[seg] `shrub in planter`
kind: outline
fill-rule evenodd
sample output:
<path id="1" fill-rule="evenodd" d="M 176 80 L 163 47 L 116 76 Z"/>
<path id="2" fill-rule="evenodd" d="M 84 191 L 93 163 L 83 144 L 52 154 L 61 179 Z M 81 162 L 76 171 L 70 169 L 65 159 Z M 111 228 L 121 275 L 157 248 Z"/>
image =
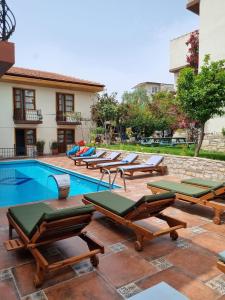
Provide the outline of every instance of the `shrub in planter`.
<path id="1" fill-rule="evenodd" d="M 44 152 L 44 149 L 45 141 L 37 141 L 36 145 L 37 149 L 37 154 L 40 156 L 42 156 Z"/>
<path id="2" fill-rule="evenodd" d="M 54 155 L 58 154 L 58 143 L 55 141 L 53 141 L 51 145 L 52 154 Z"/>

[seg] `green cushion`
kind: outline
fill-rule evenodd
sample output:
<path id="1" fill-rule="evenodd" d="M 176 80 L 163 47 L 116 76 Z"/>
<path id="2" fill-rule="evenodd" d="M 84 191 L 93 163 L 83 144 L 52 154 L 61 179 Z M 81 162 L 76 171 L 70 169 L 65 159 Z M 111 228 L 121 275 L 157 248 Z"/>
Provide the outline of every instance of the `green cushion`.
<path id="1" fill-rule="evenodd" d="M 32 237 L 35 232 L 40 224 L 44 221 L 48 222 L 62 219 L 93 212 L 94 210 L 93 206 L 91 205 L 76 207 L 68 208 L 60 210 L 55 210 L 51 208 L 51 207 L 44 203 L 38 203 L 34 204 L 26 205 L 14 207 L 9 208 L 9 212 L 16 222 L 22 229 L 28 237 Z"/>
<path id="2" fill-rule="evenodd" d="M 9 213 L 27 236 L 32 236 L 35 231 L 36 231 L 38 222 L 42 217 L 44 213 L 49 213 L 54 211 L 51 207 L 44 203 L 34 203 L 36 204 L 25 205 L 13 207 L 9 208 Z"/>
<path id="3" fill-rule="evenodd" d="M 162 181 L 159 181 L 147 183 L 147 185 L 151 187 L 155 187 L 167 190 L 173 192 L 175 192 L 189 196 L 197 198 L 207 194 L 207 193 L 211 192 L 211 189 L 205 189 L 194 186 L 187 184 L 172 182 L 164 180 L 160 180 Z"/>
<path id="4" fill-rule="evenodd" d="M 182 183 L 193 184 L 205 187 L 216 189 L 221 187 L 225 185 L 225 183 L 223 182 L 203 179 L 201 178 L 189 178 L 191 179 L 186 179 L 181 181 Z"/>
<path id="5" fill-rule="evenodd" d="M 120 216 L 124 216 L 128 213 L 133 210 L 141 204 L 145 202 L 151 202 L 164 199 L 173 198 L 175 197 L 173 193 L 168 193 L 157 195 L 151 195 L 143 196 L 139 201 L 135 202 L 127 198 L 114 193 L 112 193 L 108 191 L 103 191 L 105 192 L 91 193 L 84 195 L 84 198 L 95 204 L 96 204 Z"/>
<path id="6" fill-rule="evenodd" d="M 47 221 L 54 221 L 59 220 L 65 218 L 73 217 L 79 215 L 88 214 L 93 212 L 94 210 L 93 205 L 88 205 L 84 206 L 81 206 L 77 207 L 67 208 L 60 210 L 55 210 L 51 212 L 46 212 L 43 216 L 42 220 Z"/>

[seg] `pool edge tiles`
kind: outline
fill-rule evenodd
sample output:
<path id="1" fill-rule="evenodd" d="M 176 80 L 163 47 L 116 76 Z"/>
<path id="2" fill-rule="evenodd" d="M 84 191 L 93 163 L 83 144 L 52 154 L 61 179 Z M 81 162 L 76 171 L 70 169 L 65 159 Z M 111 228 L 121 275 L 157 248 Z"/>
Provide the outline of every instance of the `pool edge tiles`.
<path id="1" fill-rule="evenodd" d="M 34 159 L 26 159 L 24 160 L 11 160 L 0 162 L 0 176 L 2 181 L 0 195 L 0 207 L 6 207 L 16 205 L 41 201 L 55 200 L 58 199 L 58 191 L 52 183 L 48 181 L 49 175 L 60 173 L 70 174 L 71 186 L 69 198 L 87 193 L 97 192 L 98 185 L 100 187 L 98 191 L 109 190 L 109 183 L 100 180 L 90 176 L 58 166 Z M 21 178 L 17 178 L 20 170 L 24 176 L 32 177 L 30 178 L 33 180 L 21 182 Z M 113 189 L 121 188 L 121 186 L 114 184 Z M 12 172 L 12 178 L 7 178 L 9 172 L 10 176 L 10 172 Z M 18 179 L 18 183 L 22 182 L 22 184 L 16 184 Z M 30 165 L 36 168 L 29 168 Z M 11 183 L 13 184 L 6 184 Z"/>

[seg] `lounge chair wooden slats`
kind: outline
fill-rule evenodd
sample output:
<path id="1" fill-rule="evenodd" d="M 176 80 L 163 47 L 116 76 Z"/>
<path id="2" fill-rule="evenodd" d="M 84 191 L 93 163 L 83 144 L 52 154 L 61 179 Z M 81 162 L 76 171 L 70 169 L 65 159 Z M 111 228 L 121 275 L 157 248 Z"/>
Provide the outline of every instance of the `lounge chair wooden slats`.
<path id="1" fill-rule="evenodd" d="M 146 163 L 130 165 L 126 166 L 127 165 L 118 168 L 120 172 L 121 176 L 130 176 L 130 178 L 133 178 L 133 174 L 136 172 L 150 173 L 155 172 L 160 173 L 158 174 L 162 175 L 166 174 L 167 170 L 167 167 L 165 166 L 160 165 L 163 160 L 163 156 L 153 155 L 145 162 Z"/>
<path id="2" fill-rule="evenodd" d="M 105 155 L 106 151 L 100 150 L 99 150 L 95 152 L 97 153 L 91 156 L 74 157 L 69 157 L 74 161 L 74 165 L 81 165 L 81 163 L 85 160 L 89 159 L 89 160 L 102 158 Z"/>
<path id="3" fill-rule="evenodd" d="M 112 152 L 110 153 L 106 156 L 102 158 L 92 159 L 84 159 L 83 161 L 86 165 L 87 168 L 91 167 L 92 168 L 96 167 L 98 164 L 108 162 L 113 162 L 117 161 L 118 158 L 121 154 L 121 152 Z"/>
<path id="4" fill-rule="evenodd" d="M 118 167 L 125 166 L 133 165 L 137 159 L 138 158 L 138 154 L 134 153 L 131 153 L 122 159 L 122 160 L 114 162 L 107 162 L 99 164 L 97 164 L 97 166 L 100 170 L 101 173 L 103 170 L 104 169 L 110 170 L 113 169 L 117 169 Z"/>
<path id="5" fill-rule="evenodd" d="M 89 258 L 94 267 L 98 265 L 97 253 L 104 253 L 104 247 L 83 231 L 87 225 L 91 222 L 93 210 L 93 206 L 72 208 L 56 211 L 52 209 L 45 203 L 37 203 L 33 204 L 9 208 L 7 215 L 9 223 L 9 233 L 10 239 L 4 243 L 5 247 L 8 251 L 21 249 L 23 248 L 29 250 L 33 256 L 36 262 L 36 271 L 34 279 L 34 283 L 36 287 L 40 286 L 43 282 L 46 274 L 48 273 L 73 264 L 82 260 Z M 61 240 L 75 236 L 79 237 L 86 243 L 89 250 L 82 254 L 68 258 L 63 259 L 57 262 L 51 263 L 48 262 L 39 249 L 39 247 Z M 14 228 L 20 238 L 12 239 L 12 232 Z"/>
<path id="6" fill-rule="evenodd" d="M 176 240 L 178 237 L 176 230 L 182 228 L 186 228 L 186 223 L 171 217 L 164 215 L 161 211 L 174 203 L 175 196 L 171 193 L 167 193 L 162 195 L 151 195 L 145 196 L 136 202 L 129 199 L 113 193 L 112 192 L 104 191 L 104 192 L 85 194 L 83 201 L 86 204 L 93 204 L 96 210 L 100 212 L 114 221 L 129 228 L 133 230 L 136 236 L 135 247 L 136 251 L 141 251 L 143 248 L 144 239 L 152 240 L 153 238 L 169 233 L 172 239 Z M 151 232 L 148 228 L 137 223 L 135 221 L 146 219 L 150 217 L 155 217 L 166 221 L 169 226 L 169 228 L 159 230 L 155 232 Z"/>
<path id="7" fill-rule="evenodd" d="M 201 205 L 212 208 L 214 212 L 213 222 L 218 225 L 221 224 L 221 216 L 225 211 L 225 203 L 220 197 L 225 194 L 225 185 L 218 185 L 214 187 L 207 188 L 194 184 L 183 183 L 179 183 L 162 180 L 161 181 L 151 182 L 146 185 L 151 190 L 153 194 L 168 192 L 174 192 L 176 196 L 176 200 L 180 200 Z"/>

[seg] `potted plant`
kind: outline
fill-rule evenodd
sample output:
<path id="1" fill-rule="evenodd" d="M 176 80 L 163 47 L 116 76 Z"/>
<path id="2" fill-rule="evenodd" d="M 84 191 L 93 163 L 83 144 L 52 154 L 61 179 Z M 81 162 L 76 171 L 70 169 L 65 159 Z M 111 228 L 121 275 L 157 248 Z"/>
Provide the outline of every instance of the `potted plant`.
<path id="1" fill-rule="evenodd" d="M 54 155 L 58 154 L 58 143 L 59 142 L 53 141 L 50 148 L 51 148 L 53 156 Z"/>
<path id="2" fill-rule="evenodd" d="M 37 154 L 40 156 L 42 156 L 44 152 L 44 149 L 45 141 L 41 140 L 42 141 L 37 141 L 36 145 L 37 149 Z"/>

